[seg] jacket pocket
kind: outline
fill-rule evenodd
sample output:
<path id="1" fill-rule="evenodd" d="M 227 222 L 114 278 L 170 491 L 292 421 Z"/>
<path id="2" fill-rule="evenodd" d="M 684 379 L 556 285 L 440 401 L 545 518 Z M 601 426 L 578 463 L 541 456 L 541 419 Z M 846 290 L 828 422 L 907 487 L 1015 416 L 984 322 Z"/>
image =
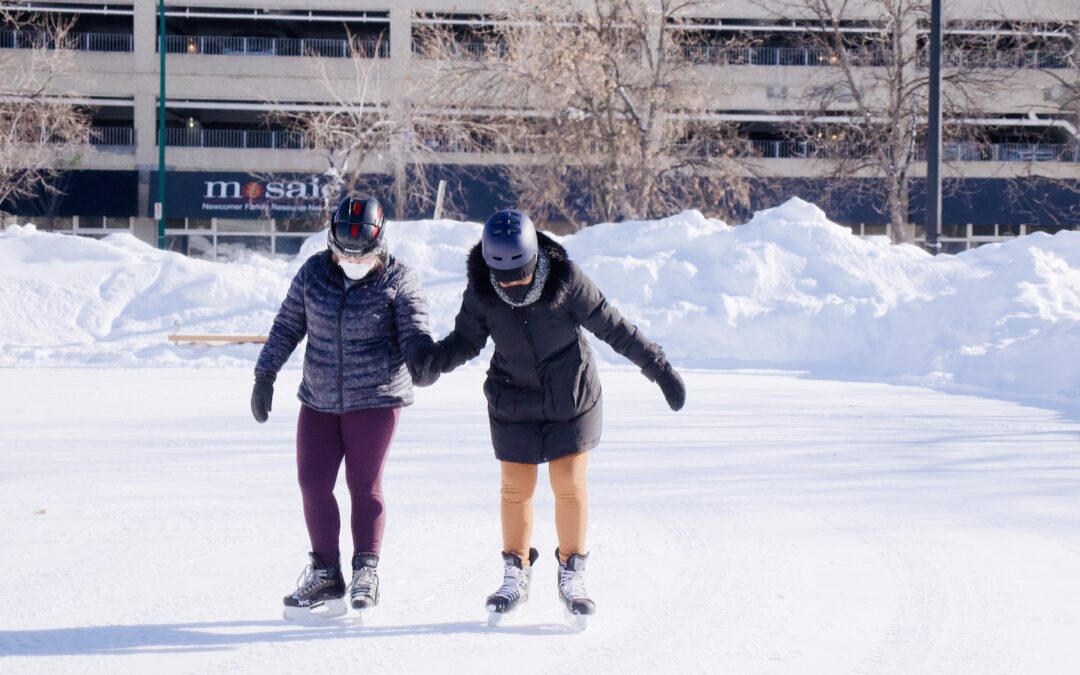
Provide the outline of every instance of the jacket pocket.
<path id="1" fill-rule="evenodd" d="M 591 407 L 592 390 L 589 363 L 587 359 L 575 359 L 548 370 L 544 383 L 544 412 L 546 418 L 556 421 L 570 420 Z"/>
<path id="2" fill-rule="evenodd" d="M 488 402 L 489 412 L 498 419 L 511 422 L 538 421 L 546 417 L 544 407 L 544 392 L 537 390 L 527 389 L 516 387 L 510 384 L 508 378 L 489 376 L 484 385 L 484 392 Z"/>

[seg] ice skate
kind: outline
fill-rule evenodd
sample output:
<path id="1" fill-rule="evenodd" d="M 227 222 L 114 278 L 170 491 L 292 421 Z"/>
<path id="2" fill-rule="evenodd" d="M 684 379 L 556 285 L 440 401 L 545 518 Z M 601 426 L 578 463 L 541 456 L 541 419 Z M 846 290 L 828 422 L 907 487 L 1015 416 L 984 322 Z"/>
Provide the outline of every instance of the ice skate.
<path id="1" fill-rule="evenodd" d="M 589 597 L 584 584 L 584 572 L 588 555 L 572 554 L 565 564 L 561 562 L 558 549 L 556 549 L 556 558 L 560 559 L 558 584 L 559 596 L 564 608 L 564 619 L 569 627 L 574 630 L 580 631 L 585 629 L 587 625 L 587 617 L 595 613 L 595 604 Z"/>
<path id="2" fill-rule="evenodd" d="M 539 557 L 537 550 L 532 548 L 529 555 L 530 566 L 524 569 L 522 561 L 515 553 L 502 553 L 504 565 L 504 580 L 502 586 L 486 599 L 486 608 L 489 612 L 488 621 L 488 626 L 500 626 L 514 619 L 520 612 L 524 603 L 528 600 L 529 589 L 532 573 L 532 566 Z"/>
<path id="3" fill-rule="evenodd" d="M 376 568 L 379 560 L 378 555 L 374 553 L 355 553 L 352 560 L 352 568 L 353 574 L 349 589 L 350 603 L 353 609 L 357 611 L 361 623 L 366 623 L 373 615 L 379 600 L 379 580 Z"/>
<path id="4" fill-rule="evenodd" d="M 346 588 L 339 564 L 327 565 L 315 554 L 310 553 L 311 562 L 297 580 L 297 590 L 283 599 L 284 607 L 283 617 L 288 620 L 301 621 L 309 619 L 327 619 L 343 616 L 347 610 L 345 600 Z"/>

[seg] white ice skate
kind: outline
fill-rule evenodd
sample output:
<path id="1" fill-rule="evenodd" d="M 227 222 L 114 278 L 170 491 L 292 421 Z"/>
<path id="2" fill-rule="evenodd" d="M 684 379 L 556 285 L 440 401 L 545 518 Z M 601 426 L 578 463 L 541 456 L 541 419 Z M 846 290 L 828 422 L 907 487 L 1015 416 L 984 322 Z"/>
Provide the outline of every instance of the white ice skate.
<path id="1" fill-rule="evenodd" d="M 373 553 L 355 553 L 352 562 L 353 574 L 349 589 L 350 601 L 351 606 L 357 613 L 358 622 L 363 625 L 371 619 L 375 612 L 379 599 L 379 579 L 376 569 L 379 557 Z"/>
<path id="2" fill-rule="evenodd" d="M 504 580 L 502 586 L 493 594 L 487 598 L 486 607 L 489 613 L 488 618 L 488 625 L 495 627 L 503 625 L 514 620 L 520 613 L 524 604 L 528 599 L 532 573 L 532 565 L 539 556 L 537 551 L 534 547 L 530 552 L 530 566 L 526 569 L 518 555 L 511 553 L 502 553 L 504 565 Z"/>
<path id="3" fill-rule="evenodd" d="M 566 563 L 562 563 L 557 548 L 556 557 L 560 560 L 558 586 L 560 600 L 564 608 L 564 619 L 570 629 L 576 631 L 584 631 L 587 626 L 587 617 L 595 613 L 595 604 L 589 597 L 584 582 L 585 565 L 588 555 L 572 554 Z"/>

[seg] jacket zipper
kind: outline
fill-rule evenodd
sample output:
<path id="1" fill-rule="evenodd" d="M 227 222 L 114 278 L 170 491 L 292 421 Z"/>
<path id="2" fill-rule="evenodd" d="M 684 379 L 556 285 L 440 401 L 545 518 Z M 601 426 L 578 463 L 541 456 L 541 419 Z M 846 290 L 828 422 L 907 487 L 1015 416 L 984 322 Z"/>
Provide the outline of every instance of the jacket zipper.
<path id="1" fill-rule="evenodd" d="M 344 365 L 343 344 L 343 314 L 349 289 L 347 286 L 343 292 L 342 299 L 340 304 L 337 318 L 338 338 L 338 379 L 339 401 L 339 411 L 344 411 L 343 390 L 343 369 Z"/>
<path id="2" fill-rule="evenodd" d="M 366 278 L 357 283 L 349 285 L 343 281 L 343 292 L 337 316 L 338 354 L 338 379 L 339 401 L 339 411 L 344 412 L 344 395 L 343 391 L 344 369 L 344 354 L 343 315 L 349 292 L 360 287 L 365 287 L 371 284 L 371 278 Z"/>
<path id="3" fill-rule="evenodd" d="M 344 351 L 343 318 L 344 310 L 347 303 L 347 298 L 350 291 L 357 287 L 358 284 L 345 285 L 343 281 L 344 288 L 337 318 L 338 328 L 338 379 L 339 401 L 339 411 L 344 411 Z"/>
<path id="4" fill-rule="evenodd" d="M 534 369 L 537 363 L 535 344 L 529 328 L 528 310 L 524 308 L 515 308 L 515 312 L 518 312 L 522 322 L 523 331 L 530 348 Z M 541 381 L 541 387 L 544 385 Z"/>

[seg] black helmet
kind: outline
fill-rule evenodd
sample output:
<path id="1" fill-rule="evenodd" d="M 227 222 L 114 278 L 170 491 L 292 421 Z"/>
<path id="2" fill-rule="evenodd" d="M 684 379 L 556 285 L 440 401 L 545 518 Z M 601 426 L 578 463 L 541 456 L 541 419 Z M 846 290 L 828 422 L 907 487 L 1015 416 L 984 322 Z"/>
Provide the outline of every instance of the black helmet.
<path id="1" fill-rule="evenodd" d="M 347 196 L 341 200 L 332 216 L 328 242 L 329 249 L 340 256 L 353 257 L 365 256 L 372 253 L 381 247 L 383 239 L 384 223 L 383 209 L 376 198 L 359 198 Z"/>
<path id="2" fill-rule="evenodd" d="M 530 217 L 518 210 L 507 209 L 496 212 L 485 223 L 482 238 L 482 253 L 485 261 L 498 281 L 513 281 L 527 278 L 535 268 L 538 245 L 536 229 Z"/>

